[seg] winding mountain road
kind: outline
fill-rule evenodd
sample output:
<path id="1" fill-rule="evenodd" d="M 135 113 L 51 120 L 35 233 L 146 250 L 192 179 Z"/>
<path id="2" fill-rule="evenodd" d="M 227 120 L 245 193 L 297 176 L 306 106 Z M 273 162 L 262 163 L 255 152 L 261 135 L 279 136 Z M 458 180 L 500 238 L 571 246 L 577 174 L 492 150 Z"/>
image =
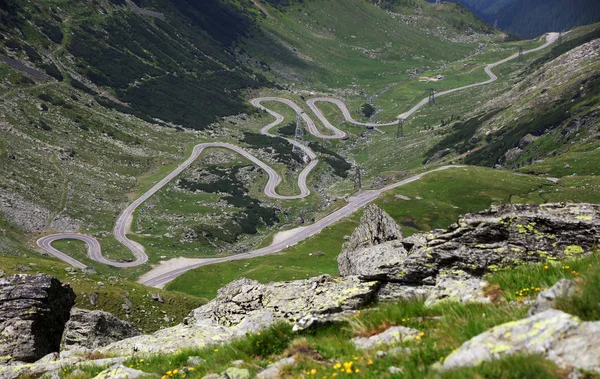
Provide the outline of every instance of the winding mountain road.
<path id="1" fill-rule="evenodd" d="M 195 146 L 190 157 L 127 207 L 119 216 L 114 227 L 114 237 L 131 251 L 135 259 L 129 262 L 121 262 L 109 260 L 102 255 L 99 241 L 92 236 L 78 233 L 60 233 L 41 237 L 37 241 L 37 245 L 48 253 L 75 267 L 84 268 L 86 265 L 52 247 L 52 242 L 63 239 L 74 239 L 86 242 L 90 258 L 100 263 L 122 268 L 138 266 L 147 262 L 149 258 L 140 244 L 126 237 L 135 209 L 176 177 L 196 160 L 206 148 L 225 148 L 233 151 L 248 159 L 265 171 L 269 178 L 264 190 L 266 196 L 277 199 L 288 200 L 304 198 L 310 194 L 306 181 L 309 174 L 318 162 L 316 154 L 307 146 L 292 139 L 287 139 L 290 143 L 306 152 L 308 163 L 298 176 L 299 195 L 279 195 L 275 190 L 282 180 L 280 175 L 267 164 L 257 158 L 243 148 L 232 144 L 219 142 L 203 143 Z M 319 232 L 328 226 L 349 215 L 378 197 L 384 192 L 417 180 L 429 173 L 461 166 L 443 166 L 387 186 L 378 190 L 363 191 L 350 198 L 347 205 L 328 215 L 294 235 L 267 247 L 236 255 L 219 258 L 212 258 L 154 276 L 144 275 L 145 279 L 140 283 L 155 287 L 161 287 L 186 271 L 202 266 L 229 261 L 257 257 L 273 253 L 295 244 Z M 397 120 L 387 123 L 364 123 L 354 120 L 344 102 L 338 99 L 324 97 L 314 98 L 307 101 L 307 105 L 330 134 L 323 134 L 308 114 L 292 100 L 276 97 L 261 97 L 250 100 L 251 104 L 268 112 L 276 120 L 261 129 L 262 134 L 272 136 L 270 129 L 282 123 L 284 119 L 282 115 L 262 105 L 263 102 L 280 102 L 292 108 L 303 120 L 309 133 L 321 139 L 341 139 L 348 135 L 331 124 L 317 106 L 317 102 L 328 102 L 337 106 L 347 122 L 357 125 L 375 128 L 397 124 L 400 119 L 406 119 L 429 101 L 427 97 L 408 111 L 398 116 Z M 491 83 L 497 80 L 497 76 L 491 71 L 494 67 L 518 57 L 519 53 L 486 66 L 484 71 L 489 75 L 489 80 L 437 93 L 438 97 L 447 94 Z M 522 53 L 526 54 L 546 48 L 558 38 L 558 33 L 551 33 L 546 36 L 546 43 L 537 48 Z"/>

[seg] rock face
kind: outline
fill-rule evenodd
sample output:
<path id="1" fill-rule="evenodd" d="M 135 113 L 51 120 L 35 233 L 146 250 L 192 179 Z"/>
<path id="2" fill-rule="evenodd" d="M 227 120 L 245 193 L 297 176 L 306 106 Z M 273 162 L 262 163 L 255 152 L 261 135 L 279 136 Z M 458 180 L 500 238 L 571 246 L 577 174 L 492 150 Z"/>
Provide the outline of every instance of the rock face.
<path id="1" fill-rule="evenodd" d="M 254 280 L 239 279 L 220 289 L 215 299 L 190 313 L 181 325 L 160 330 L 151 335 L 139 336 L 113 343 L 101 349 L 101 352 L 111 354 L 129 354 L 135 351 L 140 353 L 171 352 L 188 347 L 201 347 L 226 341 L 238 336 L 243 336 L 248 332 L 254 332 L 281 321 L 295 323 L 296 328 L 305 328 L 313 324 L 336 320 L 369 303 L 374 297 L 378 286 L 378 282 L 364 282 L 355 277 L 333 278 L 326 274 L 312 279 L 288 282 L 276 282 L 263 285 Z"/>
<path id="2" fill-rule="evenodd" d="M 468 341 L 446 358 L 442 366 L 444 370 L 477 365 L 483 362 L 515 354 L 538 354 L 554 362 L 559 366 L 565 368 L 575 368 L 600 372 L 600 346 L 597 342 L 600 337 L 600 322 L 583 322 L 576 317 L 557 310 L 550 309 L 519 321 L 511 322 L 497 326 L 479 335 Z"/>
<path id="3" fill-rule="evenodd" d="M 15 275 L 0 279 L 0 362 L 5 362 L 11 360 L 27 362 L 33 362 L 50 353 L 59 351 L 61 338 L 72 307 L 75 300 L 75 294 L 69 285 L 64 285 L 57 279 L 47 275 Z"/>
<path id="4" fill-rule="evenodd" d="M 359 274 L 373 279 L 385 274 L 385 270 L 379 267 L 379 262 L 388 262 L 398 255 L 397 251 L 404 248 L 400 243 L 384 244 L 386 242 L 402 240 L 403 235 L 398 223 L 380 208 L 373 204 L 369 204 L 365 209 L 359 225 L 354 231 L 348 241 L 344 244 L 342 252 L 338 257 L 338 265 L 341 276 L 346 276 Z"/>
<path id="5" fill-rule="evenodd" d="M 92 311 L 83 309 L 73 308 L 68 322 L 63 335 L 63 347 L 79 346 L 91 349 L 95 349 L 123 339 L 133 337 L 141 334 L 139 330 L 133 326 L 130 322 L 121 320 L 112 314 L 107 312 L 96 310 Z"/>
<path id="6" fill-rule="evenodd" d="M 369 248 L 358 249 L 353 252 L 344 251 L 338 260 L 341 275 L 357 275 L 364 279 L 376 279 L 410 285 L 430 285 L 435 283 L 440 272 L 451 270 L 460 270 L 475 277 L 500 268 L 514 266 L 526 263 L 542 262 L 551 259 L 558 260 L 581 255 L 589 251 L 600 242 L 600 205 L 555 203 L 539 205 L 510 205 L 494 206 L 485 211 L 460 217 L 457 223 L 445 230 L 414 236 L 401 241 L 391 241 Z"/>

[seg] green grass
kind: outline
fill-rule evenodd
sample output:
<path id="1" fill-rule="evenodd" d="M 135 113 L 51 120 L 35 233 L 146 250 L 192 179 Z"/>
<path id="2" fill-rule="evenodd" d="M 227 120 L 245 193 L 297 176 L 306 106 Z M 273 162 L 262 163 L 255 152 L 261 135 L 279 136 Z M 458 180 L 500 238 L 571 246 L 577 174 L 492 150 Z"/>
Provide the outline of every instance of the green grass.
<path id="1" fill-rule="evenodd" d="M 573 177 L 554 185 L 544 178 L 510 172 L 477 167 L 456 168 L 427 175 L 420 180 L 395 189 L 381 196 L 375 202 L 401 224 L 405 235 L 447 227 L 456 221 L 459 215 L 484 210 L 493 204 L 512 203 L 538 203 L 558 201 L 585 202 L 600 202 L 600 186 L 589 185 L 589 177 Z M 263 282 L 300 279 L 325 273 L 337 276 L 337 256 L 341 251 L 344 235 L 350 235 L 358 223 L 359 213 L 325 229 L 321 233 L 279 253 L 248 260 L 235 261 L 207 266 L 187 272 L 170 283 L 166 288 L 212 299 L 219 288 L 237 278 L 246 277 Z M 408 196 L 411 200 L 399 200 L 396 195 Z M 324 252 L 325 256 L 308 255 L 318 251 Z"/>
<path id="2" fill-rule="evenodd" d="M 219 288 L 236 279 L 244 277 L 257 280 L 263 283 L 274 281 L 298 280 L 321 274 L 338 275 L 337 256 L 340 252 L 343 241 L 343 236 L 351 234 L 358 222 L 359 215 L 356 214 L 327 228 L 314 237 L 290 247 L 279 253 L 251 259 L 234 261 L 202 267 L 185 273 L 166 286 L 167 290 L 181 291 L 205 298 L 213 298 Z M 322 252 L 324 256 L 319 256 L 318 252 Z"/>

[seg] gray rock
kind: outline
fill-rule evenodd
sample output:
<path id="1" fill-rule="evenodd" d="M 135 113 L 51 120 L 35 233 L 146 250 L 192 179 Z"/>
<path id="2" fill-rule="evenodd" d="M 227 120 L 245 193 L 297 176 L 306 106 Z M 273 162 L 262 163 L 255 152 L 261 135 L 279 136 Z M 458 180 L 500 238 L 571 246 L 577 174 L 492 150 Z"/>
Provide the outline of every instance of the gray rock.
<path id="1" fill-rule="evenodd" d="M 430 294 L 433 287 L 429 286 L 411 286 L 398 283 L 388 282 L 384 282 L 378 290 L 377 295 L 378 300 L 383 301 L 401 300 L 422 299 L 426 299 Z"/>
<path id="2" fill-rule="evenodd" d="M 358 227 L 354 231 L 347 242 L 343 246 L 342 252 L 338 257 L 338 264 L 341 276 L 357 275 L 357 266 L 356 259 L 360 259 L 363 249 L 382 244 L 384 242 L 400 240 L 404 237 L 398 224 L 385 212 L 380 208 L 373 204 L 369 204 L 365 208 Z M 383 251 L 379 254 L 386 254 Z"/>
<path id="3" fill-rule="evenodd" d="M 280 372 L 284 367 L 291 366 L 295 365 L 296 361 L 295 355 L 290 357 L 284 358 L 267 366 L 264 370 L 260 372 L 256 375 L 256 379 L 276 379 L 280 378 Z"/>
<path id="4" fill-rule="evenodd" d="M 236 326 L 240 333 L 252 332 L 271 324 L 276 321 L 283 320 L 290 322 L 295 322 L 306 316 L 310 316 L 323 320 L 329 320 L 336 317 L 345 311 L 357 309 L 371 301 L 378 284 L 374 282 L 362 282 L 355 277 L 341 278 L 334 278 L 327 275 L 322 275 L 311 279 L 287 282 L 276 282 L 263 285 L 255 281 L 244 278 L 233 282 L 219 290 L 217 296 L 214 300 L 195 310 L 183 321 L 187 324 L 192 324 L 197 320 L 210 319 L 224 326 Z"/>
<path id="5" fill-rule="evenodd" d="M 575 281 L 562 278 L 558 281 L 550 288 L 539 293 L 535 301 L 528 311 L 528 317 L 552 308 L 553 308 L 558 300 L 562 298 L 567 298 L 573 296 L 577 289 L 577 285 Z"/>
<path id="6" fill-rule="evenodd" d="M 134 325 L 127 321 L 123 321 L 112 314 L 107 312 L 96 310 L 93 311 L 84 309 L 72 308 L 70 318 L 66 326 L 62 342 L 65 347 L 79 346 L 91 349 L 96 349 L 117 341 L 136 336 L 142 334 Z"/>
<path id="7" fill-rule="evenodd" d="M 0 271 L 0 278 L 4 277 L 5 273 L 5 271 L 1 270 Z"/>
<path id="8" fill-rule="evenodd" d="M 59 351 L 61 338 L 72 307 L 75 300 L 75 294 L 69 285 L 63 284 L 57 279 L 47 275 L 26 275 L 20 274 L 0 279 L 0 363 L 11 360 L 26 362 L 34 362 L 50 353 Z"/>
<path id="9" fill-rule="evenodd" d="M 519 142 L 518 147 L 521 149 L 523 149 L 529 145 L 537 139 L 538 138 L 530 134 L 528 134 L 521 138 L 521 139 Z"/>
<path id="10" fill-rule="evenodd" d="M 221 374 L 222 378 L 225 379 L 250 379 L 251 376 L 249 370 L 235 367 L 231 367 Z"/>
<path id="11" fill-rule="evenodd" d="M 363 282 L 356 277 L 338 278 L 323 275 L 312 279 L 286 282 L 276 282 L 263 285 L 255 281 L 243 278 L 235 281 L 219 290 L 215 299 L 190 313 L 185 319 L 183 323 L 170 328 L 162 329 L 151 335 L 138 336 L 113 343 L 99 350 L 106 354 L 125 355 L 135 353 L 168 353 L 191 347 L 199 348 L 224 342 L 251 332 L 256 332 L 278 322 L 299 323 L 295 326 L 302 329 L 299 320 L 310 320 L 311 325 L 344 319 L 348 315 L 372 301 L 378 286 L 378 282 Z"/>
<path id="12" fill-rule="evenodd" d="M 431 287 L 430 293 L 425 302 L 425 305 L 430 306 L 442 301 L 465 302 L 491 302 L 483 293 L 483 289 L 488 284 L 483 279 L 469 275 L 459 270 L 455 271 L 443 271 L 438 274 L 435 286 Z"/>
<path id="13" fill-rule="evenodd" d="M 242 360 L 234 360 L 236 361 L 232 361 L 231 364 L 232 365 L 236 367 L 243 366 L 245 362 Z"/>
<path id="14" fill-rule="evenodd" d="M 188 365 L 189 365 L 193 367 L 201 366 L 202 364 L 206 363 L 206 360 L 199 356 L 189 356 L 187 361 Z"/>
<path id="15" fill-rule="evenodd" d="M 376 357 L 380 359 L 382 359 L 386 357 L 387 357 L 388 353 L 385 351 L 380 350 L 376 352 Z"/>
<path id="16" fill-rule="evenodd" d="M 131 368 L 129 368 L 119 364 L 105 370 L 99 373 L 94 379 L 132 379 L 139 378 L 158 377 L 155 375 L 149 374 L 145 372 Z"/>
<path id="17" fill-rule="evenodd" d="M 600 373 L 600 345 L 598 341 L 600 337 L 600 322 L 583 322 L 576 317 L 557 310 L 550 309 L 521 320 L 499 325 L 477 336 L 466 342 L 458 349 L 447 357 L 441 367 L 442 371 L 462 367 L 475 366 L 483 362 L 516 354 L 528 355 L 536 354 L 555 362 L 559 367 L 592 370 Z"/>
<path id="18" fill-rule="evenodd" d="M 153 293 L 152 295 L 151 293 L 152 300 L 156 301 L 160 303 L 164 303 L 164 299 L 161 294 L 157 293 Z"/>
<path id="19" fill-rule="evenodd" d="M 222 376 L 218 374 L 212 373 L 214 374 L 209 374 L 202 377 L 202 379 L 222 379 Z"/>
<path id="20" fill-rule="evenodd" d="M 584 255 L 600 243 L 600 205 L 554 203 L 538 205 L 510 205 L 494 206 L 488 210 L 463 216 L 447 230 L 435 231 L 411 239 L 409 243 L 394 241 L 388 242 L 350 254 L 343 252 L 338 259 L 340 274 L 345 275 L 349 273 L 365 278 L 375 277 L 380 280 L 411 285 L 430 284 L 443 271 L 459 270 L 476 277 L 501 268 L 545 261 L 549 259 L 559 260 Z"/>
<path id="21" fill-rule="evenodd" d="M 362 350 L 382 346 L 390 345 L 420 338 L 420 332 L 415 329 L 402 326 L 394 326 L 379 334 L 377 334 L 367 338 L 363 337 L 357 337 L 352 339 L 352 341 L 357 348 Z"/>

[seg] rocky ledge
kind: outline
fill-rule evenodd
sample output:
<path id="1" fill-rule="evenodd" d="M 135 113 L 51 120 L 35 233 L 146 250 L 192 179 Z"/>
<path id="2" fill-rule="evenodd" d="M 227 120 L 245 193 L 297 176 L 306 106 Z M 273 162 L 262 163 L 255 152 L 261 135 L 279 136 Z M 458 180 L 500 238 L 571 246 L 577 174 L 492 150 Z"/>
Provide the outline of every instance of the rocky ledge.
<path id="1" fill-rule="evenodd" d="M 539 205 L 510 205 L 493 206 L 488 210 L 462 216 L 446 230 L 439 230 L 403 238 L 401 233 L 393 232 L 399 227 L 390 223 L 391 218 L 375 205 L 368 205 L 359 226 L 349 239 L 338 259 L 340 274 L 344 276 L 357 276 L 363 280 L 377 280 L 383 283 L 379 296 L 384 299 L 418 296 L 429 296 L 431 300 L 451 297 L 457 300 L 463 298 L 471 300 L 481 292 L 483 275 L 501 268 L 518 266 L 522 264 L 561 260 L 585 254 L 600 243 L 600 206 L 589 204 L 552 203 Z M 364 230 L 381 231 L 365 238 Z"/>
<path id="2" fill-rule="evenodd" d="M 69 285 L 63 285 L 58 279 L 45 275 L 15 275 L 0 279 L 0 364 L 13 360 L 32 363 L 50 353 L 58 352 L 64 328 L 75 300 L 75 294 Z"/>

